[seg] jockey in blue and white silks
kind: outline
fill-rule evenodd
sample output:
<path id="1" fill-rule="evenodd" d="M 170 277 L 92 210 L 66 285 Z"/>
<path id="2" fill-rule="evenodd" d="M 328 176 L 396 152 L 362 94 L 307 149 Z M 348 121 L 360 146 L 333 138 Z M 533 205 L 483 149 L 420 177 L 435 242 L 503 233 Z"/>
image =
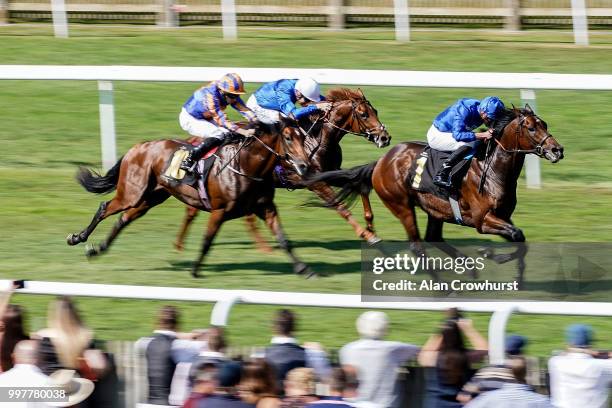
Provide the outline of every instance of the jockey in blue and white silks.
<path id="1" fill-rule="evenodd" d="M 330 103 L 324 102 L 325 98 L 320 93 L 320 87 L 318 83 L 310 78 L 302 78 L 300 79 L 283 79 L 267 83 L 260 87 L 247 101 L 247 105 L 257 116 L 258 120 L 265 123 L 273 124 L 280 120 L 280 115 L 289 116 L 293 115 L 297 119 L 318 111 L 326 111 L 331 107 Z M 302 107 L 296 107 L 296 102 Z"/>
<path id="2" fill-rule="evenodd" d="M 491 139 L 493 132 L 492 128 L 482 132 L 473 132 L 473 130 L 484 124 L 488 126 L 497 118 L 498 113 L 505 109 L 503 102 L 496 96 L 489 96 L 481 100 L 466 98 L 460 99 L 455 103 L 447 108 L 436 117 L 427 134 L 428 143 L 431 148 L 443 151 L 454 151 L 444 163 L 441 169 L 434 179 L 435 184 L 445 187 L 451 187 L 450 173 L 453 167 L 471 151 L 476 141 Z"/>
<path id="3" fill-rule="evenodd" d="M 251 122 L 256 119 L 255 113 L 247 107 L 239 96 L 245 93 L 243 82 L 238 74 L 230 73 L 218 80 L 196 90 L 184 104 L 179 117 L 179 122 L 182 128 L 191 135 L 202 137 L 204 141 L 192 150 L 181 166 L 182 169 L 191 171 L 196 163 L 206 151 L 221 144 L 226 135 L 232 131 L 248 136 L 252 135 L 253 130 L 243 130 L 227 118 L 224 110 L 230 105 Z"/>

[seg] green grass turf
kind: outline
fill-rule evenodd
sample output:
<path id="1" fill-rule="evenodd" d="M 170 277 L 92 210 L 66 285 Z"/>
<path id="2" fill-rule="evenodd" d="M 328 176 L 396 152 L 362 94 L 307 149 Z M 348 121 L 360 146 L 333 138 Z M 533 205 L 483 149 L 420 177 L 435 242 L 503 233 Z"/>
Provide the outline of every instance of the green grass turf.
<path id="1" fill-rule="evenodd" d="M 278 191 L 277 200 L 287 233 L 297 246 L 297 253 L 315 269 L 331 276 L 308 282 L 292 275 L 286 256 L 280 252 L 264 256 L 253 249 L 241 221 L 225 223 L 204 267 L 205 279 L 195 281 L 188 276 L 189 263 L 196 255 L 206 214 L 200 217 L 191 232 L 186 252 L 178 254 L 170 247 L 184 210 L 178 201 L 170 200 L 124 231 L 109 254 L 89 263 L 83 256 L 83 247 L 67 247 L 64 236 L 86 226 L 102 198 L 85 193 L 73 178 L 77 165 L 99 167 L 100 157 L 97 86 L 95 82 L 57 81 L 4 81 L 0 83 L 0 252 L 0 277 L 77 282 L 342 293 L 359 293 L 360 244 L 348 226 L 330 210 L 301 206 L 311 197 L 310 193 Z M 593 47 L 574 47 L 570 33 L 533 32 L 509 35 L 485 32 L 415 32 L 411 44 L 397 44 L 389 31 L 352 31 L 341 33 L 310 31 L 241 30 L 238 42 L 223 43 L 218 29 L 157 30 L 152 28 L 71 26 L 71 39 L 53 39 L 50 26 L 0 26 L 0 64 L 95 64 L 264 67 L 313 67 L 522 72 L 610 73 L 612 35 L 600 33 L 592 36 Z M 521 182 L 514 221 L 532 242 L 612 241 L 610 206 L 612 202 L 610 112 L 612 92 L 537 91 L 538 110 L 560 142 L 565 145 L 567 157 L 556 166 L 542 161 L 543 190 L 526 190 Z M 183 135 L 176 120 L 180 106 L 197 84 L 116 82 L 114 93 L 119 154 L 141 140 Z M 364 87 L 364 91 L 380 113 L 396 142 L 423 138 L 433 116 L 458 97 L 498 94 L 506 101 L 520 104 L 518 90 L 489 90 Z M 150 331 L 159 302 L 79 298 L 86 320 L 103 339 L 134 339 Z M 610 319 L 539 316 L 515 316 L 508 329 L 529 335 L 532 353 L 542 355 L 562 346 L 562 328 L 575 319 L 592 323 L 603 339 L 610 339 Z M 327 347 L 338 347 L 355 337 L 354 320 L 360 311 L 311 308 L 296 308 L 301 317 L 300 339 L 322 341 Z M 230 324 L 230 342 L 235 345 L 263 345 L 268 337 L 273 307 L 238 305 L 233 312 Z M 393 339 L 422 343 L 437 324 L 442 314 L 415 312 L 390 312 Z M 344 167 L 365 163 L 385 153 L 349 134 L 343 141 Z M 374 198 L 377 231 L 386 239 L 404 239 L 404 232 L 395 218 Z M 211 305 L 178 303 L 184 312 L 184 329 L 207 325 Z M 32 329 L 43 328 L 47 297 L 20 296 L 15 299 L 28 308 Z M 446 236 L 453 239 L 474 239 L 478 234 L 473 230 L 447 225 Z M 111 219 L 95 231 L 90 242 L 97 242 L 109 231 Z M 476 314 L 477 327 L 486 331 L 488 314 Z M 598 346 L 612 349 L 612 340 L 601 341 Z M 249 92 L 255 90 L 258 84 L 247 84 Z"/>

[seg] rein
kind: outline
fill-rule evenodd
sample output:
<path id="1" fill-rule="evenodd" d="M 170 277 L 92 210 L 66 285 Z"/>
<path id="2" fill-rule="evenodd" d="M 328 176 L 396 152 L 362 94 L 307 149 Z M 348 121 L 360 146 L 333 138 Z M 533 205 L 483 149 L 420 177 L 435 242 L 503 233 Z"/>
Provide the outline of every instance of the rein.
<path id="1" fill-rule="evenodd" d="M 498 146 L 506 153 L 511 154 L 517 153 L 522 154 L 535 154 L 539 157 L 543 157 L 543 146 L 547 139 L 551 137 L 550 133 L 538 143 L 533 139 L 529 131 L 527 132 L 530 141 L 535 144 L 535 148 L 531 149 L 507 149 L 495 136 L 493 139 Z M 493 153 L 492 155 L 493 149 L 491 149 L 492 143 L 488 141 L 485 156 L 485 163 L 481 178 L 479 185 L 478 192 L 482 194 L 487 175 L 492 163 Z M 520 114 L 518 124 L 515 132 L 516 140 L 516 144 L 518 147 L 521 131 L 524 126 L 524 122 L 526 117 L 522 114 Z M 533 116 L 537 118 L 537 114 Z"/>
<path id="2" fill-rule="evenodd" d="M 265 179 L 261 178 L 248 175 L 233 167 L 230 164 L 238 155 L 243 148 L 247 147 L 251 144 L 253 140 L 256 140 L 271 153 L 277 157 L 277 159 L 281 159 L 284 157 L 271 148 L 260 139 L 257 136 L 253 135 L 244 140 L 239 146 L 237 150 L 233 156 L 217 171 L 217 176 L 226 168 L 236 174 L 244 177 L 253 181 L 261 182 Z M 220 157 L 216 155 L 218 158 Z"/>
<path id="3" fill-rule="evenodd" d="M 374 137 L 373 134 L 374 129 L 368 129 L 363 120 L 358 116 L 357 117 L 356 109 L 361 103 L 365 103 L 371 107 L 370 101 L 364 99 L 362 102 L 358 103 L 352 100 L 347 100 L 340 103 L 351 102 L 352 105 L 351 110 L 351 118 L 356 121 L 359 127 L 359 131 L 357 132 L 337 126 L 326 117 L 323 118 L 326 124 L 334 128 L 344 132 L 358 136 L 365 137 L 368 141 L 372 141 Z M 385 129 L 384 124 L 381 123 L 380 131 Z"/>

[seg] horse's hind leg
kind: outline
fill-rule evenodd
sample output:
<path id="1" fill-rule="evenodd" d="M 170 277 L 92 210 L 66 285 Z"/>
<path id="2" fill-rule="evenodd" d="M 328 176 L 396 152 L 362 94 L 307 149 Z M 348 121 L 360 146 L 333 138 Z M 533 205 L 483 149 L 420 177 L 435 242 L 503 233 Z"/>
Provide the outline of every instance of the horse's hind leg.
<path id="1" fill-rule="evenodd" d="M 67 240 L 68 245 L 75 245 L 86 241 L 90 235 L 101 221 L 108 217 L 131 207 L 131 205 L 126 204 L 116 195 L 112 200 L 101 203 L 90 223 L 85 229 L 78 233 L 75 233 L 68 235 Z"/>
<path id="2" fill-rule="evenodd" d="M 369 194 L 361 194 L 361 198 L 363 206 L 364 214 L 364 218 L 366 222 L 367 227 L 367 230 L 373 233 L 375 232 L 374 225 L 373 223 L 374 217 L 371 205 L 369 198 Z"/>
<path id="3" fill-rule="evenodd" d="M 294 254 L 291 243 L 287 238 L 281 224 L 277 209 L 274 203 L 267 203 L 256 210 L 256 215 L 266 222 L 266 224 L 278 240 L 280 247 L 287 252 L 293 263 L 293 269 L 296 274 L 303 275 L 307 278 L 317 275 L 311 269 Z"/>
<path id="4" fill-rule="evenodd" d="M 429 243 L 445 253 L 454 258 L 467 258 L 467 255 L 466 255 L 453 246 L 447 243 L 443 238 L 443 228 L 444 222 L 429 215 L 428 218 L 425 240 Z M 469 273 L 470 277 L 476 279 L 478 276 L 476 268 L 470 268 Z"/>
<path id="5" fill-rule="evenodd" d="M 144 200 L 139 206 L 129 209 L 122 214 L 114 225 L 111 231 L 104 241 L 97 246 L 93 245 L 89 246 L 86 251 L 86 256 L 91 257 L 105 253 L 112 243 L 123 229 L 132 222 L 146 214 L 151 208 L 164 202 L 170 195 L 166 190 L 158 189 L 147 195 Z"/>
<path id="6" fill-rule="evenodd" d="M 337 203 L 333 205 L 336 210 L 353 228 L 357 236 L 365 240 L 372 245 L 377 243 L 382 240 L 378 236 L 368 229 L 363 228 L 354 218 L 350 210 L 342 204 Z M 332 205 L 335 196 L 335 192 L 331 187 L 324 183 L 316 183 L 309 187 L 309 189 L 319 196 L 322 200 L 330 205 Z"/>
<path id="7" fill-rule="evenodd" d="M 245 217 L 245 221 L 247 226 L 248 231 L 255 242 L 256 247 L 260 252 L 267 253 L 272 253 L 274 249 L 270 246 L 259 232 L 257 225 L 257 220 L 254 214 L 250 214 Z"/>
<path id="8" fill-rule="evenodd" d="M 188 230 L 191 224 L 196 217 L 199 211 L 196 207 L 187 206 L 185 216 L 180 230 L 175 241 L 174 246 L 178 251 L 183 251 L 184 247 L 185 238 Z"/>

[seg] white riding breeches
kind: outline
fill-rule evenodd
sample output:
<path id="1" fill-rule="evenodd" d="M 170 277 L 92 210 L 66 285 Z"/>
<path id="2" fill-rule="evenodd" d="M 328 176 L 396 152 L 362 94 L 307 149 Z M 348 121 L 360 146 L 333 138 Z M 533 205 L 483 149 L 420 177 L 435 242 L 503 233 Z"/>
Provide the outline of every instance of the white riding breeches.
<path id="1" fill-rule="evenodd" d="M 444 151 L 452 151 L 456 150 L 462 146 L 466 145 L 468 143 L 455 140 L 452 133 L 439 131 L 436 127 L 432 124 L 428 131 L 427 136 L 427 140 L 430 147 L 437 150 Z"/>
<path id="2" fill-rule="evenodd" d="M 211 137 L 222 139 L 224 138 L 226 134 L 230 132 L 229 130 L 218 126 L 209 121 L 202 119 L 196 119 L 183 108 L 179 116 L 180 127 L 191 135 L 204 138 Z"/>
<path id="3" fill-rule="evenodd" d="M 258 120 L 262 122 L 268 124 L 272 124 L 280 122 L 280 112 L 273 110 L 264 108 L 259 105 L 254 94 L 249 97 L 247 101 L 246 106 L 254 112 Z"/>

